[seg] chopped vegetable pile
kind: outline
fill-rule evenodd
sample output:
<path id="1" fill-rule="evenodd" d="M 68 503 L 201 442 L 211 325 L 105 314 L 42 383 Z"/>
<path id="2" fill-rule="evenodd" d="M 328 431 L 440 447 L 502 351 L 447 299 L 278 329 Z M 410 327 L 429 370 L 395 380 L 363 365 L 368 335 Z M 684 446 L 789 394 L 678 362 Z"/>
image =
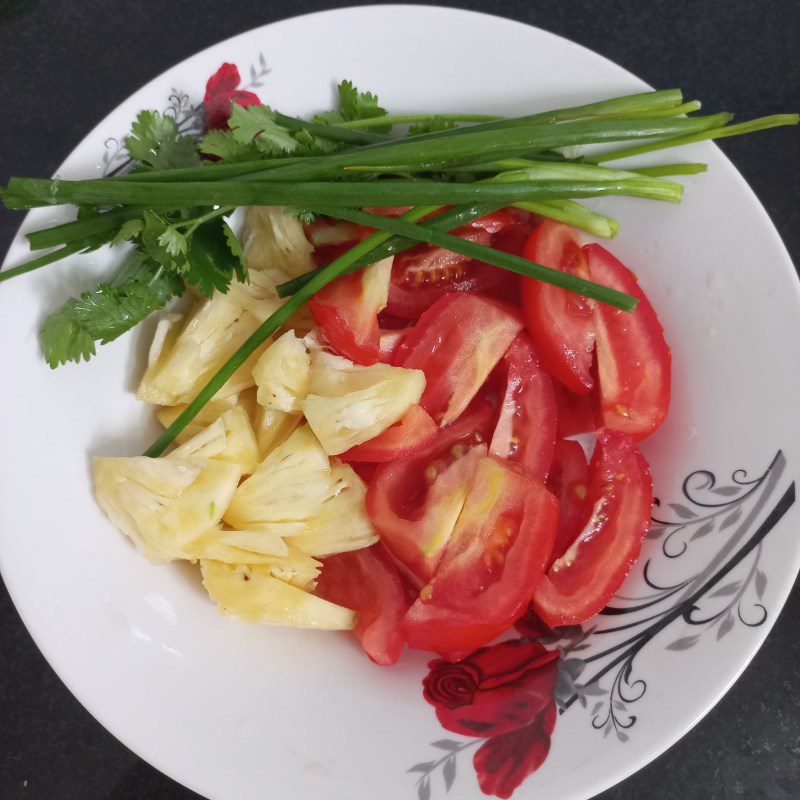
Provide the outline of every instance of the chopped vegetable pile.
<path id="1" fill-rule="evenodd" d="M 637 445 L 664 422 L 670 402 L 671 357 L 658 316 L 632 272 L 599 244 L 582 244 L 579 232 L 613 238 L 618 223 L 576 201 L 610 194 L 679 203 L 683 188 L 667 178 L 703 172 L 705 164 L 675 163 L 612 169 L 610 162 L 694 142 L 798 123 L 798 115 L 782 114 L 732 126 L 731 115 L 689 116 L 701 106 L 675 90 L 648 92 L 510 119 L 470 114 L 390 116 L 373 96 L 345 81 L 338 86 L 338 108 L 305 120 L 281 114 L 238 87 L 237 69 L 228 63 L 209 81 L 204 103 L 206 132 L 199 140 L 181 134 L 174 120 L 149 110 L 139 114 L 125 143 L 133 168 L 103 179 L 76 181 L 12 178 L 0 194 L 8 210 L 73 203 L 78 219 L 28 235 L 31 248 L 46 254 L 0 274 L 1 281 L 100 247 L 128 243 L 124 269 L 49 315 L 41 329 L 41 347 L 50 366 L 84 360 L 189 289 L 195 300 L 189 312 L 160 318 L 136 396 L 153 406 L 164 431 L 143 456 L 94 459 L 95 496 L 108 517 L 156 564 L 179 559 L 199 562 L 206 590 L 223 612 L 247 621 L 355 631 L 369 657 L 381 664 L 395 663 L 405 645 L 460 660 L 524 619 L 549 628 L 581 623 L 604 609 L 635 561 L 648 528 L 653 499 L 649 468 Z M 237 237 L 229 218 L 238 207 L 247 207 L 244 229 Z"/>

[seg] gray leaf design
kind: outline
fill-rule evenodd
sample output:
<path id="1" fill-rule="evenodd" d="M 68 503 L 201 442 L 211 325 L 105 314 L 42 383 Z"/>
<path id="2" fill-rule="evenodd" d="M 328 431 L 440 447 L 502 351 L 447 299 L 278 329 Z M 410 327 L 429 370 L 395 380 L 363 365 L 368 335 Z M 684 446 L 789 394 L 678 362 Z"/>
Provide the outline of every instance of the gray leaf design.
<path id="1" fill-rule="evenodd" d="M 250 84 L 252 89 L 253 88 L 258 88 L 263 86 L 263 82 L 261 81 L 255 81 Z"/>
<path id="2" fill-rule="evenodd" d="M 720 496 L 733 496 L 737 495 L 740 491 L 739 487 L 731 486 L 724 486 L 720 487 L 717 487 L 711 490 L 714 493 Z"/>
<path id="3" fill-rule="evenodd" d="M 619 740 L 619 741 L 624 743 L 628 741 L 629 741 L 629 737 L 627 733 L 623 731 L 619 730 L 617 732 L 617 736 Z"/>
<path id="4" fill-rule="evenodd" d="M 598 701 L 593 707 L 591 713 L 591 715 L 596 715 L 603 708 L 604 704 L 602 701 Z"/>
<path id="5" fill-rule="evenodd" d="M 607 694 L 607 691 L 600 686 L 596 683 L 592 683 L 581 687 L 582 693 L 588 696 L 599 696 Z"/>
<path id="6" fill-rule="evenodd" d="M 583 694 L 579 694 L 578 696 L 578 700 L 582 708 L 586 708 L 588 703 L 586 696 Z"/>
<path id="7" fill-rule="evenodd" d="M 416 764 L 407 770 L 408 773 L 415 772 L 427 773 L 435 766 L 435 762 L 431 761 L 429 762 L 421 762 Z"/>
<path id="8" fill-rule="evenodd" d="M 609 720 L 606 724 L 603 731 L 604 737 L 607 737 L 610 732 L 611 732 L 612 726 L 610 719 Z"/>
<path id="9" fill-rule="evenodd" d="M 454 782 L 456 774 L 456 757 L 450 757 L 445 763 L 443 769 L 443 776 L 444 778 L 446 791 L 449 792 Z"/>
<path id="10" fill-rule="evenodd" d="M 652 540 L 656 540 L 662 537 L 666 531 L 666 527 L 662 525 L 655 524 L 651 524 L 647 534 L 647 538 Z"/>
<path id="11" fill-rule="evenodd" d="M 419 800 L 430 800 L 431 793 L 430 786 L 430 782 L 427 777 L 421 781 L 418 787 L 418 796 Z"/>
<path id="12" fill-rule="evenodd" d="M 266 61 L 264 56 L 262 52 L 259 56 L 259 63 L 262 69 L 266 69 Z"/>
<path id="13" fill-rule="evenodd" d="M 581 674 L 585 666 L 585 661 L 578 658 L 570 658 L 561 662 L 561 669 L 574 680 Z"/>
<path id="14" fill-rule="evenodd" d="M 762 600 L 765 589 L 767 585 L 767 576 L 762 570 L 758 569 L 755 575 L 755 587 L 758 598 Z"/>
<path id="15" fill-rule="evenodd" d="M 735 593 L 738 589 L 741 583 L 737 581 L 726 584 L 709 595 L 709 598 L 729 596 Z"/>
<path id="16" fill-rule="evenodd" d="M 699 635 L 681 637 L 665 647 L 667 650 L 680 651 L 688 649 L 695 644 L 699 637 Z"/>
<path id="17" fill-rule="evenodd" d="M 720 530 L 724 530 L 729 527 L 733 525 L 738 521 L 742 514 L 742 509 L 743 508 L 739 507 L 720 524 Z"/>
<path id="18" fill-rule="evenodd" d="M 693 541 L 702 538 L 712 532 L 714 528 L 714 523 L 712 519 L 699 527 L 691 537 L 690 541 Z"/>
<path id="19" fill-rule="evenodd" d="M 256 72 L 255 68 L 252 64 L 250 67 L 250 74 L 251 80 L 255 80 L 256 76 Z"/>
<path id="20" fill-rule="evenodd" d="M 431 743 L 433 746 L 443 750 L 454 751 L 461 749 L 461 744 L 457 741 L 446 739 L 441 739 Z"/>
<path id="21" fill-rule="evenodd" d="M 669 505 L 676 514 L 683 519 L 692 519 L 696 517 L 695 513 L 687 507 L 681 504 L 675 503 L 670 503 Z"/>
<path id="22" fill-rule="evenodd" d="M 613 701 L 613 707 L 617 710 L 624 711 L 626 707 L 625 704 L 618 700 Z"/>
<path id="23" fill-rule="evenodd" d="M 718 641 L 719 640 L 729 633 L 733 629 L 734 625 L 734 621 L 733 616 L 729 613 L 723 620 L 718 628 L 716 637 Z"/>

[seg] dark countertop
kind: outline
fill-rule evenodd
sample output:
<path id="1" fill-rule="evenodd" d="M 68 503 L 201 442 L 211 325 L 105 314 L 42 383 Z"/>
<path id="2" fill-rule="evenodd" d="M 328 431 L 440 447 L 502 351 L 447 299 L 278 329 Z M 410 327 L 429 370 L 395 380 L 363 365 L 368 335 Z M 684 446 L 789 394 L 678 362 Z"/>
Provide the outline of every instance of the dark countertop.
<path id="1" fill-rule="evenodd" d="M 185 0 L 108 3 L 97 0 L 0 0 L 0 185 L 12 174 L 50 175 L 84 133 L 142 84 L 196 51 L 238 32 L 295 14 L 298 5 L 286 0 L 240 0 L 237 4 Z M 497 13 L 538 25 L 602 53 L 657 87 L 681 86 L 689 97 L 702 97 L 710 107 L 740 109 L 750 116 L 800 109 L 800 60 L 797 56 L 800 4 L 795 0 L 641 2 L 637 0 L 567 0 L 557 3 L 483 1 L 444 4 Z M 605 800 L 758 800 L 791 800 L 800 795 L 800 592 L 796 587 L 767 641 L 738 683 L 701 724 L 659 759 L 601 797 Z M 156 772 L 107 733 L 76 701 L 47 665 L 20 621 L 4 589 L 0 587 L 0 796 L 4 800 L 186 800 L 199 797 Z M 779 131 L 762 138 L 756 136 L 730 141 L 722 145 L 761 198 L 795 260 L 800 265 L 800 206 L 797 189 L 800 161 L 797 133 Z M 0 249 L 5 250 L 19 223 L 20 217 L 0 212 Z M 309 2 L 303 5 L 304 12 L 360 3 Z"/>

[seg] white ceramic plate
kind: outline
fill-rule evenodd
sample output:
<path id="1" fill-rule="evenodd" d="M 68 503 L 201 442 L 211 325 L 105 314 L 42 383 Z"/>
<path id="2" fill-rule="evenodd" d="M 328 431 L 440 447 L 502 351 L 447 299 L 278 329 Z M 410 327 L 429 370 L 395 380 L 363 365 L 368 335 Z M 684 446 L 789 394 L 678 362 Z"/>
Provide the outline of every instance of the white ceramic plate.
<path id="1" fill-rule="evenodd" d="M 103 517 L 91 498 L 87 454 L 137 454 L 156 431 L 149 412 L 131 394 L 149 331 L 138 331 L 102 349 L 93 363 L 50 371 L 37 351 L 36 330 L 42 315 L 68 296 L 93 285 L 93 274 L 107 270 L 110 255 L 99 252 L 9 283 L 0 290 L 0 335 L 4 381 L 0 427 L 0 567 L 15 603 L 45 657 L 86 708 L 120 740 L 160 770 L 213 800 L 231 800 L 444 797 L 446 776 L 461 799 L 481 797 L 471 763 L 473 739 L 445 734 L 420 694 L 427 656 L 408 653 L 394 669 L 376 668 L 345 635 L 251 626 L 218 616 L 191 569 L 151 567 Z M 612 250 L 635 270 L 659 311 L 674 353 L 674 402 L 667 424 L 644 445 L 651 462 L 663 520 L 615 605 L 622 613 L 598 617 L 588 639 L 572 634 L 558 692 L 562 708 L 547 763 L 518 789 L 517 798 L 581 800 L 615 783 L 663 752 L 704 715 L 738 676 L 763 640 L 789 592 L 800 562 L 793 480 L 800 462 L 800 372 L 800 308 L 797 279 L 783 245 L 756 197 L 715 145 L 686 147 L 680 159 L 709 162 L 708 174 L 686 179 L 686 198 L 680 207 L 612 198 L 594 204 L 624 223 Z M 235 61 L 266 102 L 300 115 L 329 106 L 334 82 L 345 77 L 377 93 L 392 112 L 470 110 L 513 115 L 642 90 L 645 84 L 616 65 L 573 43 L 523 24 L 468 12 L 424 7 L 380 6 L 315 14 L 267 26 L 223 42 L 175 66 L 125 101 L 82 141 L 58 171 L 59 176 L 82 178 L 103 174 L 124 159 L 116 142 L 140 108 L 171 108 L 189 126 L 209 75 L 224 61 Z M 41 210 L 27 217 L 20 234 L 65 218 L 62 210 Z M 27 252 L 19 235 L 6 264 L 22 263 Z"/>

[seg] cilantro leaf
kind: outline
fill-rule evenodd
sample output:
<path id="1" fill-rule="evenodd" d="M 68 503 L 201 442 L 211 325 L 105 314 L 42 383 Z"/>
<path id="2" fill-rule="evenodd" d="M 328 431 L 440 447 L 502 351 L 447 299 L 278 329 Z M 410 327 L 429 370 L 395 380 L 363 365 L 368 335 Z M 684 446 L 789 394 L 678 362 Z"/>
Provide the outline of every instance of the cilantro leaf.
<path id="1" fill-rule="evenodd" d="M 156 111 L 145 110 L 139 113 L 132 125 L 132 134 L 125 139 L 124 145 L 132 158 L 153 169 L 164 169 L 195 166 L 200 163 L 194 139 L 189 136 L 180 135 L 178 126 L 175 120 Z"/>
<path id="2" fill-rule="evenodd" d="M 186 278 L 187 282 L 198 287 L 203 294 L 210 296 L 216 290 L 226 294 L 229 288 L 233 271 L 242 279 L 246 278 L 246 273 L 241 246 L 230 228 L 222 218 L 218 217 L 205 222 L 196 229 L 191 237 L 187 254 L 187 265 Z"/>
<path id="3" fill-rule="evenodd" d="M 268 106 L 260 105 L 252 105 L 245 108 L 233 103 L 231 116 L 228 123 L 236 141 L 245 145 L 254 143 L 261 152 L 276 155 L 293 152 L 297 146 L 297 142 L 289 131 L 275 122 L 273 112 Z"/>
<path id="4" fill-rule="evenodd" d="M 181 273 L 186 271 L 188 244 L 185 237 L 168 224 L 166 220 L 151 210 L 147 209 L 143 213 L 144 225 L 141 235 L 141 242 L 143 250 L 148 257 L 169 270 Z"/>
<path id="5" fill-rule="evenodd" d="M 359 92 L 352 82 L 345 80 L 338 85 L 338 89 L 340 112 L 344 121 L 352 121 L 387 116 L 387 111 L 379 105 L 377 96 L 369 92 Z M 376 132 L 389 132 L 391 125 L 370 128 Z"/>
<path id="6" fill-rule="evenodd" d="M 96 352 L 95 343 L 107 344 L 129 330 L 155 311 L 163 307 L 172 297 L 183 293 L 184 285 L 181 279 L 166 271 L 153 261 L 147 261 L 119 285 L 101 283 L 95 292 L 85 292 L 77 298 L 73 298 L 47 317 L 39 332 L 40 343 L 48 364 L 53 368 L 70 361 L 89 360 Z"/>
<path id="7" fill-rule="evenodd" d="M 263 154 L 253 142 L 242 142 L 237 139 L 234 130 L 211 130 L 200 140 L 199 149 L 204 154 L 214 156 L 227 163 L 233 163 L 257 160 Z"/>
<path id="8" fill-rule="evenodd" d="M 430 120 L 413 124 L 408 128 L 408 135 L 411 136 L 447 130 L 455 128 L 457 124 L 452 120 L 448 120 L 438 116 L 434 116 Z"/>
<path id="9" fill-rule="evenodd" d="M 145 225 L 144 220 L 136 218 L 125 221 L 110 241 L 111 246 L 125 241 L 132 240 L 139 236 L 144 229 Z"/>
<path id="10" fill-rule="evenodd" d="M 294 133 L 298 146 L 295 154 L 299 156 L 320 155 L 325 155 L 333 153 L 342 148 L 343 144 L 339 142 L 328 140 L 321 137 L 315 136 L 306 130 L 300 130 Z"/>

